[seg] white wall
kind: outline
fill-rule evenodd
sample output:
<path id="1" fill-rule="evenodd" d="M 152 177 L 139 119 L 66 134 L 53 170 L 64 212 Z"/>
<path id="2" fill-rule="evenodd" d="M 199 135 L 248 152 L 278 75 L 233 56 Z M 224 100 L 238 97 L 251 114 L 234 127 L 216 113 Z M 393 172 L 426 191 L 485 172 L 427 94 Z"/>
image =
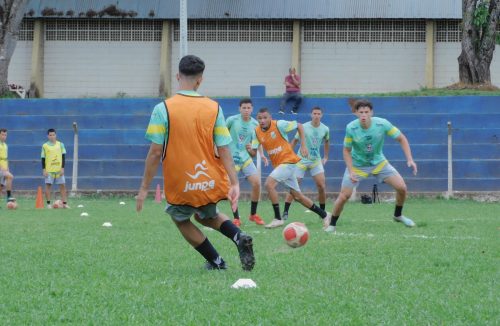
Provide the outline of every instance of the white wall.
<path id="1" fill-rule="evenodd" d="M 160 42 L 101 42 L 93 41 L 81 42 L 59 41 L 45 41 L 45 77 L 44 81 L 45 97 L 49 98 L 68 97 L 115 97 L 120 92 L 126 93 L 127 96 L 158 96 L 159 88 Z"/>
<path id="2" fill-rule="evenodd" d="M 266 85 L 266 95 L 270 96 L 284 94 L 284 78 L 287 74 L 291 61 L 291 42 L 245 42 L 241 43 L 235 42 L 190 42 L 188 46 L 188 53 L 196 55 L 204 60 L 206 67 L 203 84 L 199 90 L 202 95 L 213 96 L 248 96 L 252 85 Z M 176 92 L 178 84 L 175 75 L 178 71 L 179 53 L 179 42 L 172 42 L 172 91 Z"/>
<path id="3" fill-rule="evenodd" d="M 302 42 L 302 80 L 303 92 L 312 94 L 343 93 L 384 92 L 394 91 L 415 90 L 425 85 L 425 43 L 346 43 L 324 42 Z"/>
<path id="4" fill-rule="evenodd" d="M 23 86 L 27 91 L 30 87 L 31 71 L 32 47 L 32 41 L 18 41 L 13 55 L 10 62 L 8 74 L 9 74 L 8 81 L 9 85 L 12 83 Z"/>

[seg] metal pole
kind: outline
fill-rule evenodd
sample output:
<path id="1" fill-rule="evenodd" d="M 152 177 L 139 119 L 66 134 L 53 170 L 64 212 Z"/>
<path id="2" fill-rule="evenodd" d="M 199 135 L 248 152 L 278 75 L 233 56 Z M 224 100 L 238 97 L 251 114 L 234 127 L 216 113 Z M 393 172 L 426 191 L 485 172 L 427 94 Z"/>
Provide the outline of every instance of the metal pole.
<path id="1" fill-rule="evenodd" d="M 71 195 L 72 196 L 76 196 L 78 181 L 78 130 L 77 123 L 73 122 L 74 137 L 73 156 L 72 182 Z"/>
<path id="2" fill-rule="evenodd" d="M 453 194 L 453 174 L 452 153 L 452 126 L 450 121 L 449 120 L 447 124 L 448 132 L 448 147 L 447 145 L 448 151 L 448 187 L 446 195 L 446 199 L 452 198 Z"/>
<path id="3" fill-rule="evenodd" d="M 188 54 L 188 38 L 187 33 L 188 29 L 187 16 L 187 0 L 180 0 L 180 13 L 179 17 L 180 21 L 180 35 L 179 39 L 180 43 L 180 49 L 179 53 L 181 58 Z"/>

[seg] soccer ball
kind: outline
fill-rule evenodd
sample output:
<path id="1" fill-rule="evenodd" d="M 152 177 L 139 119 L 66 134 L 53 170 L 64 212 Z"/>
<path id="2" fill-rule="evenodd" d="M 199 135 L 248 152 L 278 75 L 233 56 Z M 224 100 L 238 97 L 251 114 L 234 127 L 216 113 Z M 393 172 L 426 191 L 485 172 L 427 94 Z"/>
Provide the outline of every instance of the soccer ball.
<path id="1" fill-rule="evenodd" d="M 13 210 L 17 209 L 17 205 L 18 206 L 16 202 L 15 201 L 11 201 L 7 203 L 7 209 L 12 210 Z"/>
<path id="2" fill-rule="evenodd" d="M 60 200 L 56 200 L 52 206 L 55 209 L 59 208 L 63 208 L 63 202 Z"/>
<path id="3" fill-rule="evenodd" d="M 286 243 L 290 246 L 294 248 L 300 247 L 306 244 L 308 240 L 309 236 L 309 232 L 305 224 L 298 222 L 292 222 L 285 227 L 283 231 L 283 236 Z"/>

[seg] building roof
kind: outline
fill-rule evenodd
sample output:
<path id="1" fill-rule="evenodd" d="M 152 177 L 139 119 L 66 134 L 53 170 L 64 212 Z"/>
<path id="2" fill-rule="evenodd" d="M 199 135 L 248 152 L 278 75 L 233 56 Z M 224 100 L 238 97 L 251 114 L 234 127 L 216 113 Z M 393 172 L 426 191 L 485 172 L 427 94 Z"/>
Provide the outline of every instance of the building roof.
<path id="1" fill-rule="evenodd" d="M 462 0 L 311 0 L 186 0 L 188 4 L 188 19 L 357 19 L 371 18 L 392 19 L 462 19 Z M 147 19 L 179 19 L 179 0 L 34 0 L 30 0 L 27 10 L 27 16 L 37 18 L 43 17 L 78 18 L 96 18 L 100 17 L 111 18 L 119 18 L 123 17 Z"/>

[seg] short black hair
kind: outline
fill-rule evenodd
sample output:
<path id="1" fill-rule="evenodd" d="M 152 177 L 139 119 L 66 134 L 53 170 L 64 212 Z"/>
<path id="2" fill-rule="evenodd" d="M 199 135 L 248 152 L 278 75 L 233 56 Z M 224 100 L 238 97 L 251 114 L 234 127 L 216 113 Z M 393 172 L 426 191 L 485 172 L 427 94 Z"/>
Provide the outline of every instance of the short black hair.
<path id="1" fill-rule="evenodd" d="M 316 110 L 318 110 L 322 112 L 323 114 L 323 109 L 321 107 L 317 106 L 316 106 L 312 108 L 311 111 L 312 112 Z"/>
<path id="2" fill-rule="evenodd" d="M 189 76 L 197 76 L 204 73 L 205 65 L 202 59 L 194 55 L 187 55 L 182 58 L 181 59 L 179 63 L 179 71 L 182 75 Z"/>
<path id="3" fill-rule="evenodd" d="M 259 109 L 258 113 L 267 113 L 265 112 L 269 113 L 269 109 L 266 107 L 262 107 L 264 108 Z"/>
<path id="4" fill-rule="evenodd" d="M 0 128 L 0 133 L 6 133 L 8 130 L 5 128 Z"/>
<path id="5" fill-rule="evenodd" d="M 253 104 L 251 99 L 249 98 L 244 98 L 240 100 L 239 105 L 241 106 L 243 104 Z"/>
<path id="6" fill-rule="evenodd" d="M 47 134 L 50 134 L 52 132 L 56 133 L 56 130 L 54 128 L 50 128 L 49 130 L 48 128 Z"/>
<path id="7" fill-rule="evenodd" d="M 356 111 L 361 107 L 369 107 L 371 111 L 372 109 L 373 111 L 373 107 L 372 103 L 367 100 L 362 99 L 355 102 L 354 107 L 355 111 Z"/>

